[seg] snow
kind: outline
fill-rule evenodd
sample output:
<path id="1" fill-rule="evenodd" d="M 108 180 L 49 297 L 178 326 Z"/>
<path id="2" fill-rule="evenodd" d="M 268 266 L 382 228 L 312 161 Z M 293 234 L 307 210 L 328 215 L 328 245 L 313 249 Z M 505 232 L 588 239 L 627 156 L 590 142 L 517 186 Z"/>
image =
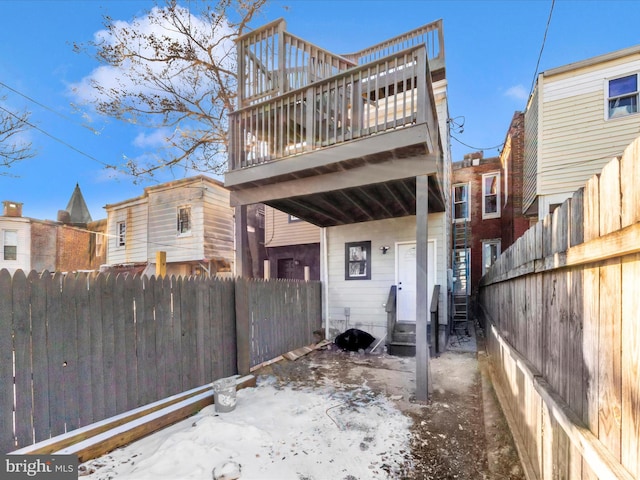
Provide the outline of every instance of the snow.
<path id="1" fill-rule="evenodd" d="M 256 387 L 237 391 L 235 408 L 227 412 L 216 412 L 213 404 L 192 417 L 102 457 L 85 463 L 86 473 L 82 478 L 99 480 L 116 479 L 146 480 L 213 479 L 213 472 L 233 472 L 233 462 L 240 465 L 240 480 L 291 479 L 296 480 L 347 479 L 378 479 L 397 478 L 397 472 L 407 467 L 411 420 L 397 408 L 392 398 L 374 393 L 364 381 L 357 389 L 345 389 L 329 382 L 316 388 L 305 386 L 281 385 L 274 376 L 260 376 Z M 235 478 L 232 474 L 222 478 Z"/>

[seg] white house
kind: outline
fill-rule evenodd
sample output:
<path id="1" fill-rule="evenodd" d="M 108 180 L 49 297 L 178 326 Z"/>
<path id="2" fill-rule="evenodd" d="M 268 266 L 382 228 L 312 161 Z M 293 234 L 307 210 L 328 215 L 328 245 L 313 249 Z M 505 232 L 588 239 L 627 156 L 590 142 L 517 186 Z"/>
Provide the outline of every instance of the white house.
<path id="1" fill-rule="evenodd" d="M 545 71 L 539 74 L 535 88 L 529 100 L 525 114 L 525 150 L 523 206 L 527 214 L 542 218 L 569 197 L 593 175 L 598 174 L 611 158 L 621 155 L 625 147 L 636 138 L 640 129 L 639 93 L 640 49 L 639 45 Z"/>

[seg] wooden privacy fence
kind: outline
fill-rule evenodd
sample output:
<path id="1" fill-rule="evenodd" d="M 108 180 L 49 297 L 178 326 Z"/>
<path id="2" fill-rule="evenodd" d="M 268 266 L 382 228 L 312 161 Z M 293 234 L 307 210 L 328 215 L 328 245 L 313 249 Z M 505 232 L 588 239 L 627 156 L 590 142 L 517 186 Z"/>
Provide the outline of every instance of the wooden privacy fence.
<path id="1" fill-rule="evenodd" d="M 479 298 L 487 321 L 488 350 L 503 394 L 503 409 L 512 419 L 511 424 L 525 467 L 534 479 L 640 479 L 640 140 L 635 140 L 619 159 L 615 158 L 560 207 L 533 227 L 501 256 L 481 282 Z"/>
<path id="2" fill-rule="evenodd" d="M 0 272 L 0 449 L 3 453 L 38 442 L 206 384 L 218 378 L 236 374 L 240 365 L 249 364 L 249 352 L 244 349 L 244 337 L 253 342 L 279 354 L 287 352 L 276 348 L 296 348 L 311 343 L 313 336 L 310 319 L 321 323 L 320 302 L 308 300 L 319 295 L 319 284 L 272 282 L 258 283 L 195 277 L 165 278 L 80 273 L 69 275 L 30 272 L 28 278 L 21 270 L 11 276 L 6 269 Z M 240 319 L 247 315 L 276 323 L 285 312 L 287 325 L 276 332 L 249 332 Z M 236 317 L 236 281 L 240 286 L 240 298 L 248 299 L 240 315 Z M 251 293 L 257 287 L 263 295 Z M 313 312 L 307 312 L 306 308 L 318 308 Z"/>
<path id="3" fill-rule="evenodd" d="M 248 374 L 251 368 L 301 346 L 310 344 L 313 340 L 313 332 L 321 327 L 321 282 L 295 282 L 279 280 L 251 280 L 238 278 L 236 282 L 236 302 L 238 341 L 238 369 L 240 374 Z"/>

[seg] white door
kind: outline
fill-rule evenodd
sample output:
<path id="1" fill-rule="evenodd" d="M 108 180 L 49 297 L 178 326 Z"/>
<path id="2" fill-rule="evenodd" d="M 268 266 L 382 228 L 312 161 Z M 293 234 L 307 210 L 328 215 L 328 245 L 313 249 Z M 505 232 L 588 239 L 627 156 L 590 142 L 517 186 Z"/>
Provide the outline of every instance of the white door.
<path id="1" fill-rule="evenodd" d="M 397 281 L 396 314 L 398 322 L 415 322 L 416 318 L 416 243 L 401 243 L 397 245 Z M 428 267 L 429 271 L 427 277 L 428 285 L 427 293 L 428 291 L 427 305 L 429 308 L 433 289 L 435 282 L 435 241 L 428 241 Z"/>

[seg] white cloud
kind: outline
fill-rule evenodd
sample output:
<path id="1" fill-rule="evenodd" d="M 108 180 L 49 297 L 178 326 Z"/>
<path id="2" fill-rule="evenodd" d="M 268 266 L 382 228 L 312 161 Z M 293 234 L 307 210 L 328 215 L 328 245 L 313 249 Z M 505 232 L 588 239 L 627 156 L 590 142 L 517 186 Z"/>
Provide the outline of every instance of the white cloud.
<path id="1" fill-rule="evenodd" d="M 528 90 L 521 84 L 513 86 L 506 90 L 504 94 L 506 96 L 518 100 L 527 100 L 529 95 Z"/>
<path id="2" fill-rule="evenodd" d="M 160 147 L 166 146 L 167 142 L 166 139 L 172 135 L 172 131 L 169 129 L 159 129 L 152 132 L 151 134 L 139 133 L 133 141 L 133 145 L 137 147 L 142 149 Z"/>
<path id="3" fill-rule="evenodd" d="M 154 75 L 161 76 L 175 84 L 180 82 L 181 77 L 194 74 L 193 67 L 185 69 L 185 62 L 175 62 L 169 65 L 163 62 L 134 63 L 126 61 L 116 67 L 103 65 L 96 68 L 89 74 L 76 83 L 71 84 L 69 88 L 72 95 L 78 102 L 91 103 L 97 100 L 106 100 L 105 95 L 98 92 L 92 85 L 99 85 L 106 91 L 126 91 L 132 93 L 152 93 L 163 94 L 157 87 L 143 80 L 149 71 Z M 118 36 L 127 36 L 126 31 L 134 31 L 142 38 L 153 36 L 161 39 L 165 38 L 181 43 L 185 42 L 185 37 L 166 21 L 158 7 L 154 7 L 148 16 L 136 18 L 129 22 L 119 20 L 113 22 L 114 30 Z M 201 17 L 191 15 L 187 9 L 181 9 L 182 22 L 191 26 L 194 37 L 206 46 L 219 42 L 213 35 L 211 23 Z M 214 48 L 215 61 L 229 62 L 229 52 L 234 52 L 235 46 L 232 40 L 218 43 Z M 117 44 L 113 34 L 107 30 L 100 30 L 94 34 L 94 42 L 99 45 L 103 43 L 113 45 Z M 142 40 L 139 45 L 139 53 L 143 56 L 154 57 L 155 53 L 148 43 Z M 221 36 L 230 33 L 230 29 L 226 24 L 216 25 L 216 32 L 222 31 Z M 205 51 L 196 49 L 205 65 L 212 60 L 205 58 Z M 203 92 L 206 88 L 203 82 Z"/>

